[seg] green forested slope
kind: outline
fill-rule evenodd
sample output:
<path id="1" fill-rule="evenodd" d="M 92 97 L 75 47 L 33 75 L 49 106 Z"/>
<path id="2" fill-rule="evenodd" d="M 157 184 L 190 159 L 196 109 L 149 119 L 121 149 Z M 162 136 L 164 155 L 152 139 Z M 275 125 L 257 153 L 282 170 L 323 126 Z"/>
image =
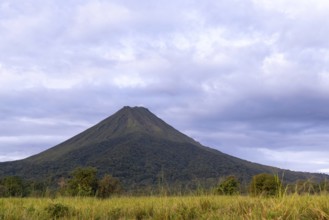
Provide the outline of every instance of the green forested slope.
<path id="1" fill-rule="evenodd" d="M 70 139 L 46 151 L 23 160 L 11 162 L 0 163 L 0 176 L 15 175 L 30 179 L 48 179 L 55 180 L 63 176 L 68 176 L 73 169 L 80 166 L 92 166 L 97 168 L 99 174 L 109 173 L 120 179 L 126 189 L 154 187 L 160 183 L 169 186 L 192 188 L 200 184 L 210 185 L 216 183 L 221 176 L 235 175 L 243 182 L 249 181 L 253 175 L 263 172 L 284 175 L 284 180 L 291 181 L 313 178 L 319 179 L 327 177 L 324 175 L 289 171 L 253 163 L 239 159 L 210 148 L 205 147 L 192 139 L 176 130 L 143 107 L 125 107 L 112 116 Z"/>

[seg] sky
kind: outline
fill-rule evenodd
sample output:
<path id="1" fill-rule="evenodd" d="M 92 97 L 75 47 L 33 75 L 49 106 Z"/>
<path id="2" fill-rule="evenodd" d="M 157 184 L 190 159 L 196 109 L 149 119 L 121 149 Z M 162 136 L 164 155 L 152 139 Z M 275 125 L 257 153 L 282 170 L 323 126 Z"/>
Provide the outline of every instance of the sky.
<path id="1" fill-rule="evenodd" d="M 178 0 L 172 1 L 118 0 L 0 0 L 0 161 L 5 161 L 21 159 L 45 150 L 75 135 L 114 113 L 124 106 L 144 106 L 177 129 L 205 145 L 246 160 L 292 170 L 314 172 L 329 173 L 329 24 L 328 20 L 329 1 L 325 0 Z"/>

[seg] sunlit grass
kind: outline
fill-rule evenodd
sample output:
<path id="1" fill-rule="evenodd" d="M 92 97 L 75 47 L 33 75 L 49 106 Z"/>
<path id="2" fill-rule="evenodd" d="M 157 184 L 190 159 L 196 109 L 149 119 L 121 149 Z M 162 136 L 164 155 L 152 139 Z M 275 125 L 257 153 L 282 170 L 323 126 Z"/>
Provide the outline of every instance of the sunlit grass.
<path id="1" fill-rule="evenodd" d="M 0 219 L 49 219 L 53 218 L 66 219 L 329 219 L 329 197 L 324 195 L 320 196 L 303 196 L 293 195 L 280 198 L 270 198 L 239 196 L 212 196 L 152 197 L 124 197 L 112 198 L 104 200 L 93 198 L 58 198 L 54 199 L 44 198 L 4 198 L 0 199 Z"/>

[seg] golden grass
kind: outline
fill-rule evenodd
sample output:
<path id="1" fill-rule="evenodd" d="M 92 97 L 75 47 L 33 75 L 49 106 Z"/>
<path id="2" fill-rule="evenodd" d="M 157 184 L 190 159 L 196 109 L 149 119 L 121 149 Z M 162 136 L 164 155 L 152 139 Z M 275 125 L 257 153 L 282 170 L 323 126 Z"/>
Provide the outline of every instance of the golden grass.
<path id="1" fill-rule="evenodd" d="M 261 219 L 329 219 L 329 197 L 324 195 L 320 196 L 300 196 L 296 195 L 286 196 L 282 198 L 268 198 L 241 196 L 212 196 L 152 197 L 121 197 L 102 200 L 95 198 L 57 198 L 53 199 L 47 198 L 4 198 L 0 199 L 0 219 L 87 219 L 174 219 Z"/>

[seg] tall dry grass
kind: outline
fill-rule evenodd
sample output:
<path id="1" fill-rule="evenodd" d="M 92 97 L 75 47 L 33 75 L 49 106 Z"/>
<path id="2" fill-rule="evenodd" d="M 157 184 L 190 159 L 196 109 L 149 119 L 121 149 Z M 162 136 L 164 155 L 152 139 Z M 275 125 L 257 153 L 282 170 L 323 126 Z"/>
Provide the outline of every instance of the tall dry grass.
<path id="1" fill-rule="evenodd" d="M 316 196 L 308 195 L 300 196 L 296 194 L 282 197 L 269 198 L 242 196 L 216 196 L 212 195 L 204 196 L 158 197 L 121 197 L 102 200 L 94 198 L 57 198 L 53 199 L 45 198 L 6 198 L 0 199 L 0 219 L 160 219 L 247 219 L 329 219 L 329 197 L 325 195 L 320 195 Z"/>

